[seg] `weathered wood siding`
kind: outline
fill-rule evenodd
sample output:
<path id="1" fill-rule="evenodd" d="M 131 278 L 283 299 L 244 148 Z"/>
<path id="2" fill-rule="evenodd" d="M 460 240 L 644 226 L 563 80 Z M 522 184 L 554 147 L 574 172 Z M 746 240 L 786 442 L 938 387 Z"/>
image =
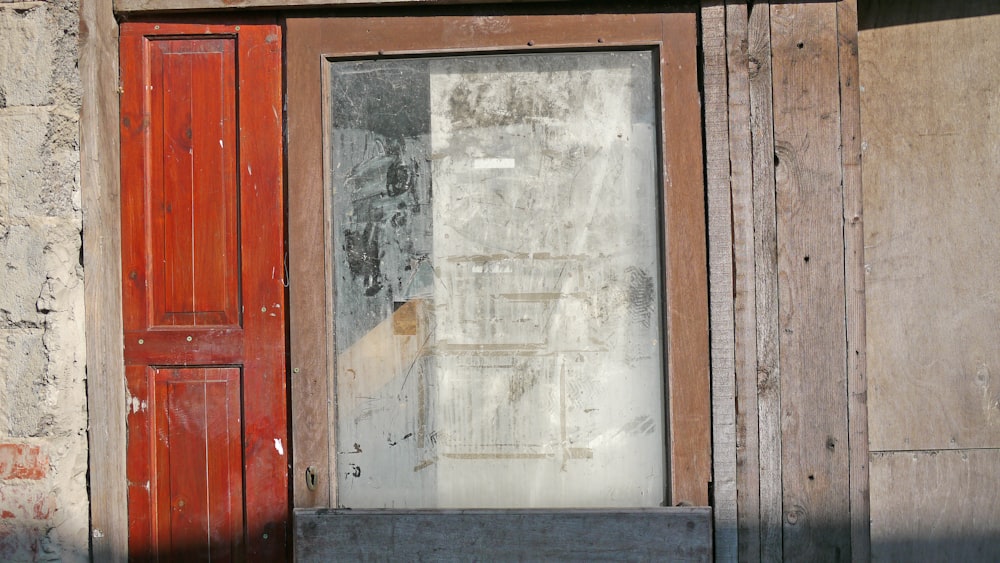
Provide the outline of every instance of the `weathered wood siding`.
<path id="1" fill-rule="evenodd" d="M 1000 467 L 1000 240 L 995 232 L 1000 221 L 1000 4 L 989 1 L 955 3 L 925 2 L 870 2 L 861 15 L 860 45 L 866 225 L 868 351 L 872 489 L 872 555 L 875 560 L 994 560 L 1000 557 L 1000 515 L 995 490 Z"/>
<path id="2" fill-rule="evenodd" d="M 860 221 L 857 141 L 856 64 L 852 64 L 856 34 L 855 2 L 727 2 L 727 31 L 730 173 L 733 220 L 734 299 L 737 412 L 738 556 L 740 560 L 833 560 L 864 559 L 867 553 L 867 527 L 852 532 L 851 522 L 867 522 L 867 498 L 852 491 L 867 491 L 866 444 L 863 393 L 863 361 L 850 361 L 849 344 L 863 339 L 863 281 L 860 275 Z M 854 229 L 845 230 L 845 215 L 857 215 Z"/>

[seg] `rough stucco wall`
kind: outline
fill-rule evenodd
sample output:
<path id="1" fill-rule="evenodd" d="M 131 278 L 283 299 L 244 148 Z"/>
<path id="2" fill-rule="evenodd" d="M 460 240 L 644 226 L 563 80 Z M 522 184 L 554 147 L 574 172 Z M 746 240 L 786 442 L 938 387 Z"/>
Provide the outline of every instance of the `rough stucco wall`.
<path id="1" fill-rule="evenodd" d="M 43 2 L 15 2 L 0 0 L 0 561 L 82 561 L 88 558 L 88 521 L 85 376 L 78 123 L 81 91 L 77 67 L 77 3 L 70 0 Z"/>

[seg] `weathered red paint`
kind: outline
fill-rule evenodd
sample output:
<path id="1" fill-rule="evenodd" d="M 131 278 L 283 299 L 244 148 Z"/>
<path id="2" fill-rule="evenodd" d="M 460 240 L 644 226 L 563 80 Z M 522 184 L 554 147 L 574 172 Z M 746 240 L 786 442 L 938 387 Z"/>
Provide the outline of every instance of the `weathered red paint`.
<path id="1" fill-rule="evenodd" d="M 32 445 L 11 443 L 2 443 L 0 447 L 0 480 L 19 479 L 39 480 L 44 478 L 48 472 L 49 460 L 40 447 Z"/>
<path id="2" fill-rule="evenodd" d="M 258 21 L 238 25 L 125 23 L 121 27 L 122 248 L 126 381 L 129 396 L 128 433 L 129 550 L 132 559 L 178 556 L 215 559 L 281 561 L 286 555 L 288 512 L 287 435 L 285 370 L 282 166 L 280 27 Z"/>

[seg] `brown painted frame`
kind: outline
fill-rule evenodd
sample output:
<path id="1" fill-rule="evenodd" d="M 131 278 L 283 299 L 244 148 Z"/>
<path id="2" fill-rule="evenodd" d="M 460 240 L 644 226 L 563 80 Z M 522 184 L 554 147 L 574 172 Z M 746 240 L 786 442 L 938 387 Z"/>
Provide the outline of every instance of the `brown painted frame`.
<path id="1" fill-rule="evenodd" d="M 293 473 L 294 505 L 299 508 L 336 506 L 332 435 L 332 388 L 328 352 L 326 235 L 324 193 L 321 64 L 326 56 L 373 57 L 414 53 L 600 48 L 652 46 L 660 53 L 661 109 L 664 263 L 667 386 L 669 490 L 665 504 L 708 505 L 711 469 L 707 255 L 702 129 L 697 68 L 697 12 L 670 13 L 543 14 L 491 16 L 490 20 L 502 19 L 504 24 L 486 26 L 482 16 L 456 15 L 381 17 L 289 18 L 286 23 L 287 125 L 290 287 L 290 334 L 292 377 Z M 304 478 L 309 467 L 317 476 L 317 486 L 311 491 Z"/>

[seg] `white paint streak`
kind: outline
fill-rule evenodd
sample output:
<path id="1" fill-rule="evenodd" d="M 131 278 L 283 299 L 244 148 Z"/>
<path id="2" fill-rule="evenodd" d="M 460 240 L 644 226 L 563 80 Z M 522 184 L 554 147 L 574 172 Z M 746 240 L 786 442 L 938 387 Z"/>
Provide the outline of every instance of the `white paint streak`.
<path id="1" fill-rule="evenodd" d="M 284 456 L 284 451 L 281 439 L 279 438 L 275 438 L 274 440 L 274 444 L 275 448 L 279 455 Z"/>
<path id="2" fill-rule="evenodd" d="M 516 161 L 512 158 L 478 158 L 474 160 L 473 169 L 512 169 L 516 167 Z"/>

